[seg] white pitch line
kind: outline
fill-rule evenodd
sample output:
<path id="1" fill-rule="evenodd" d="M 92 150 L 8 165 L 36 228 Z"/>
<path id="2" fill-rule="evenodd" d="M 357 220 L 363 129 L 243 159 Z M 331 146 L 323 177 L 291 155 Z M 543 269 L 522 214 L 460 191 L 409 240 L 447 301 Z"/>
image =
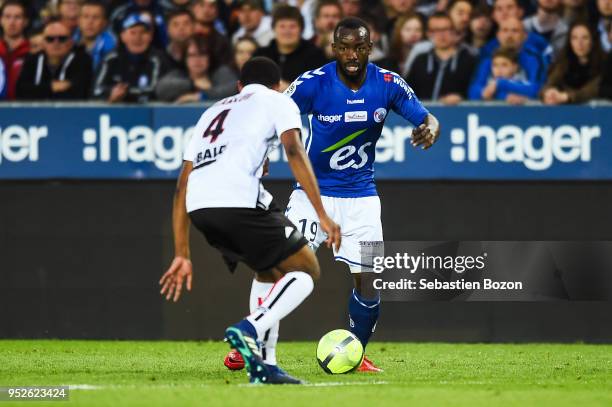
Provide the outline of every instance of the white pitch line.
<path id="1" fill-rule="evenodd" d="M 306 383 L 301 386 L 307 387 L 325 387 L 348 386 L 371 385 L 385 385 L 389 383 L 385 381 L 362 382 L 364 381 L 351 381 L 349 382 L 328 382 Z M 117 385 L 103 386 L 87 384 L 70 384 L 62 386 L 68 386 L 69 390 L 99 390 L 110 389 L 133 388 L 138 388 L 138 385 L 131 385 L 125 386 Z M 176 388 L 182 386 L 170 385 L 150 385 L 146 387 L 157 388 Z M 261 386 L 247 383 L 236 384 L 239 387 L 249 387 L 258 388 Z M 203 384 L 200 386 L 185 386 L 188 387 L 209 387 L 214 385 L 212 384 Z"/>
<path id="2" fill-rule="evenodd" d="M 99 386 L 87 384 L 75 384 L 71 385 L 62 385 L 64 386 L 68 386 L 69 390 L 100 390 L 104 388 L 104 386 Z"/>
<path id="3" fill-rule="evenodd" d="M 296 386 L 313 387 L 326 387 L 343 386 L 366 385 L 384 385 L 389 383 L 385 381 L 364 382 L 360 381 L 354 381 L 350 382 L 327 382 L 307 383 L 300 385 Z M 261 386 L 258 384 L 242 383 L 244 384 L 238 384 L 239 387 L 249 387 L 258 388 Z"/>
<path id="4" fill-rule="evenodd" d="M 358 381 L 360 382 L 329 382 L 307 383 L 303 386 L 312 387 L 321 387 L 342 386 L 365 385 L 385 385 L 389 383 L 385 381 L 364 382 Z"/>

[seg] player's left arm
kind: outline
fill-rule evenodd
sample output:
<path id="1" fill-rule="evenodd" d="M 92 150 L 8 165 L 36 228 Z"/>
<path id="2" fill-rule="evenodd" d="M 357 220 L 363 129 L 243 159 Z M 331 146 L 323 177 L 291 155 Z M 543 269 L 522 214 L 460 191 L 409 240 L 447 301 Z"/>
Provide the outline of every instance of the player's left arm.
<path id="1" fill-rule="evenodd" d="M 178 178 L 173 203 L 173 228 L 175 255 L 173 262 L 169 268 L 160 279 L 159 283 L 162 287 L 160 293 L 166 296 L 166 300 L 173 299 L 174 303 L 179 300 L 183 287 L 183 283 L 186 282 L 187 291 L 190 291 L 192 286 L 192 263 L 190 259 L 189 238 L 189 232 L 190 222 L 186 207 L 186 196 L 187 182 L 193 167 L 192 161 L 184 161 L 182 169 Z"/>
<path id="2" fill-rule="evenodd" d="M 438 140 L 440 133 L 440 126 L 439 122 L 435 116 L 430 113 L 428 113 L 424 120 L 422 124 L 414 128 L 412 134 L 412 145 L 416 147 L 420 146 L 424 150 L 429 148 Z"/>

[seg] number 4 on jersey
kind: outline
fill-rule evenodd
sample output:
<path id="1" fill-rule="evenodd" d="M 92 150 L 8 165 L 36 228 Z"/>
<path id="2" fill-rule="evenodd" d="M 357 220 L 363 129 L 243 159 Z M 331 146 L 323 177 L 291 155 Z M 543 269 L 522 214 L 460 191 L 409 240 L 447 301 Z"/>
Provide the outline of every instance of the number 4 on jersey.
<path id="1" fill-rule="evenodd" d="M 224 131 L 223 124 L 230 110 L 231 109 L 226 109 L 219 113 L 212 121 L 201 137 L 205 138 L 210 136 L 211 138 L 210 143 L 214 143 L 219 135 Z"/>

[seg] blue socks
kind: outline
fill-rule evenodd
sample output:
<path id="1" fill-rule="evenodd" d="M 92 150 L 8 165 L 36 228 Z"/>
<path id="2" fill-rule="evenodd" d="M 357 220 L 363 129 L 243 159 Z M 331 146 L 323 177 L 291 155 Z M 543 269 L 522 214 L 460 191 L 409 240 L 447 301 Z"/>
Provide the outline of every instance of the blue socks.
<path id="1" fill-rule="evenodd" d="M 360 297 L 356 290 L 353 289 L 349 302 L 349 311 L 350 331 L 357 336 L 365 349 L 372 334 L 379 316 L 380 298 L 369 300 Z"/>

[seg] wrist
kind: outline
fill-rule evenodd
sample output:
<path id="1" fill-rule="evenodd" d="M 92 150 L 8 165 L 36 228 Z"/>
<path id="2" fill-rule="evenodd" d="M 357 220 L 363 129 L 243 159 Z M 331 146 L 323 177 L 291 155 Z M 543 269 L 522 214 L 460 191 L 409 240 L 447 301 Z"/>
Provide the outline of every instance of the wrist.
<path id="1" fill-rule="evenodd" d="M 190 260 L 190 251 L 187 249 L 175 249 L 175 256 L 173 257 L 180 257 Z"/>

